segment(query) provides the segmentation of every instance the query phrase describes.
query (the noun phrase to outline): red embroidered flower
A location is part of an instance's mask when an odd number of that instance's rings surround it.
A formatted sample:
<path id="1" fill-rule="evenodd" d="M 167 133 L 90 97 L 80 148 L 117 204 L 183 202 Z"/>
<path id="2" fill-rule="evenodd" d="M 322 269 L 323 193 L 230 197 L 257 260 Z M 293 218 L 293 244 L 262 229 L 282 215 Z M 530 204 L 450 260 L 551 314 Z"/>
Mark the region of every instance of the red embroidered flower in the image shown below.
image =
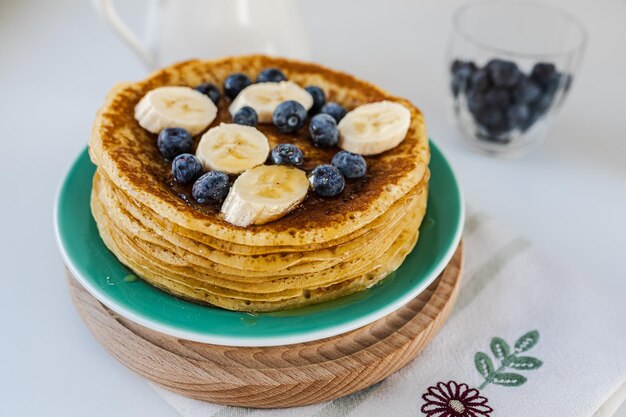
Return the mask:
<path id="1" fill-rule="evenodd" d="M 465 383 L 459 384 L 450 380 L 447 384 L 439 382 L 436 387 L 430 386 L 422 398 L 426 403 L 421 407 L 421 411 L 428 417 L 489 417 L 493 409 L 487 405 L 487 398 L 480 396 L 480 392 L 477 389 L 471 388 Z"/>

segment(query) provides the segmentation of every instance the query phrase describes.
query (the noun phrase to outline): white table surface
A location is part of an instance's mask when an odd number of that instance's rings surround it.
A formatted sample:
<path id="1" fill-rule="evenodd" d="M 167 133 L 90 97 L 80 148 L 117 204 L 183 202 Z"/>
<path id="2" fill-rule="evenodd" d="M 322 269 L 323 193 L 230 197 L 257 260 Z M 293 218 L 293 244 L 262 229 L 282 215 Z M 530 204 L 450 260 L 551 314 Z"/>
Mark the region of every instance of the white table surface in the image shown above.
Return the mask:
<path id="1" fill-rule="evenodd" d="M 0 2 L 0 122 L 2 203 L 0 207 L 0 254 L 5 270 L 0 298 L 0 324 L 4 334 L 0 349 L 0 416 L 172 416 L 176 414 L 144 382 L 113 359 L 94 340 L 76 314 L 67 293 L 62 266 L 53 235 L 52 208 L 57 185 L 71 162 L 86 144 L 92 120 L 108 89 L 117 81 L 141 79 L 145 72 L 141 65 L 96 16 L 87 0 L 39 1 L 4 0 Z M 586 22 L 591 36 L 587 56 L 559 120 L 544 146 L 522 159 L 506 160 L 489 159 L 466 150 L 448 117 L 443 63 L 451 13 L 458 1 L 300 1 L 311 38 L 313 59 L 372 81 L 397 94 L 409 97 L 424 111 L 430 132 L 457 169 L 470 203 L 478 209 L 495 215 L 527 235 L 548 255 L 579 270 L 609 294 L 626 292 L 625 242 L 626 182 L 626 4 L 623 0 L 589 1 L 560 1 Z M 123 9 L 137 25 L 141 20 L 142 2 L 126 2 Z M 626 406 L 616 415 L 626 417 Z"/>

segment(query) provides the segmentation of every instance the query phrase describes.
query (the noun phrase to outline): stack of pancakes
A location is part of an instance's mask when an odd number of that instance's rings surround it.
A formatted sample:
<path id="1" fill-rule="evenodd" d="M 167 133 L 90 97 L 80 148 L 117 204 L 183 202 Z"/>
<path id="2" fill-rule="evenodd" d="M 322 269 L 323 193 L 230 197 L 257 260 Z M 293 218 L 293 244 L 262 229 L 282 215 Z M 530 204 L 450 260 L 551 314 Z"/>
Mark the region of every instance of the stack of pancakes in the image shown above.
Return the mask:
<path id="1" fill-rule="evenodd" d="M 159 70 L 142 82 L 117 85 L 109 94 L 95 121 L 89 148 L 92 160 L 98 167 L 94 179 L 91 203 L 100 234 L 108 248 L 126 265 L 150 284 L 184 298 L 238 311 L 273 311 L 298 307 L 344 296 L 372 286 L 396 269 L 415 245 L 427 202 L 429 149 L 423 118 L 419 110 L 407 101 L 390 95 L 377 87 L 348 75 L 312 64 L 261 56 L 247 56 L 211 61 L 190 61 Z M 337 102 L 350 110 L 361 104 L 384 100 L 396 101 L 411 111 L 411 125 L 404 141 L 392 150 L 366 158 L 368 169 L 365 178 L 347 181 L 345 190 L 334 198 L 321 198 L 311 192 L 300 206 L 284 217 L 270 223 L 243 228 L 226 223 L 219 214 L 220 204 L 198 205 L 191 196 L 190 187 L 174 183 L 171 172 L 171 164 L 163 159 L 156 146 L 156 136 L 141 128 L 134 118 L 134 106 L 152 88 L 169 85 L 195 86 L 208 81 L 220 86 L 228 75 L 241 71 L 253 79 L 266 67 L 278 67 L 291 80 L 302 86 L 317 85 L 326 92 L 327 100 Z M 279 143 L 294 143 L 302 149 L 305 162 L 301 168 L 308 173 L 317 165 L 328 164 L 338 149 L 317 148 L 309 141 L 307 125 L 295 134 L 283 134 L 270 124 L 257 126 L 268 138 L 272 147 Z M 221 99 L 217 118 L 209 128 L 231 120 L 226 99 Z"/>

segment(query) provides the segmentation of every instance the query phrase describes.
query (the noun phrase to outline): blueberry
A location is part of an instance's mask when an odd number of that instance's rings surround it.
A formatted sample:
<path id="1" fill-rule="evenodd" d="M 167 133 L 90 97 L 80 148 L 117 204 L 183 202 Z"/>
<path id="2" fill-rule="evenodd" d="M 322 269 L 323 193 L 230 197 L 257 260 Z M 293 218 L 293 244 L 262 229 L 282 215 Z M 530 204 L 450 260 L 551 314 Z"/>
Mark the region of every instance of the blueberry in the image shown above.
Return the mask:
<path id="1" fill-rule="evenodd" d="M 165 128 L 158 134 L 157 145 L 163 157 L 169 160 L 173 159 L 177 156 L 184 153 L 191 153 L 193 145 L 193 138 L 185 129 L 179 128 Z"/>
<path id="2" fill-rule="evenodd" d="M 501 88 L 494 87 L 484 93 L 484 100 L 486 105 L 490 107 L 501 108 L 508 107 L 511 103 L 511 96 L 508 90 Z"/>
<path id="3" fill-rule="evenodd" d="M 554 83 L 554 80 L 558 79 L 559 75 L 554 64 L 550 63 L 540 62 L 535 64 L 531 72 L 530 78 L 536 82 L 545 89 L 549 85 Z"/>
<path id="4" fill-rule="evenodd" d="M 204 204 L 210 201 L 215 202 L 222 201 L 227 195 L 229 191 L 229 178 L 227 174 L 219 171 L 212 171 L 204 174 L 197 179 L 193 185 L 192 190 L 192 196 L 199 204 Z"/>
<path id="5" fill-rule="evenodd" d="M 508 122 L 512 127 L 516 127 L 521 129 L 525 127 L 528 122 L 530 118 L 530 111 L 528 106 L 524 104 L 518 104 L 511 107 L 506 111 L 506 115 Z"/>
<path id="6" fill-rule="evenodd" d="M 486 131 L 493 135 L 502 135 L 506 133 L 509 133 L 513 128 L 509 123 L 505 115 L 503 119 L 502 119 L 497 123 L 492 124 L 485 127 Z"/>
<path id="7" fill-rule="evenodd" d="M 467 95 L 468 108 L 474 115 L 483 109 L 489 107 L 505 107 L 509 105 L 511 100 L 510 93 L 505 89 L 493 86 L 486 70 L 484 69 L 480 69 L 475 72 L 470 81 L 471 85 Z"/>
<path id="8" fill-rule="evenodd" d="M 280 165 L 291 165 L 298 166 L 303 163 L 303 154 L 299 147 L 293 144 L 283 143 L 285 144 L 280 144 L 273 148 L 270 154 L 270 159 L 273 164 Z"/>
<path id="9" fill-rule="evenodd" d="M 339 170 L 335 167 L 331 165 L 320 165 L 312 171 L 309 177 L 309 182 L 312 188 L 319 196 L 326 197 L 330 197 L 335 196 L 342 192 L 345 186 L 345 179 Z"/>
<path id="10" fill-rule="evenodd" d="M 454 74 L 452 77 L 450 84 L 450 87 L 454 97 L 457 97 L 460 92 L 465 91 L 466 91 L 467 87 L 467 82 L 468 78 Z"/>
<path id="11" fill-rule="evenodd" d="M 562 74 L 563 82 L 563 86 L 564 92 L 568 92 L 571 87 L 572 83 L 572 78 L 571 74 Z"/>
<path id="12" fill-rule="evenodd" d="M 365 159 L 361 155 L 345 151 L 339 151 L 332 159 L 331 164 L 337 168 L 346 178 L 354 179 L 363 177 L 366 173 L 367 165 Z"/>
<path id="13" fill-rule="evenodd" d="M 469 84 L 469 81 L 473 74 L 476 70 L 476 65 L 472 62 L 467 62 L 455 60 L 452 65 L 452 75 L 451 88 L 453 93 L 455 97 L 462 91 L 466 91 Z"/>
<path id="14" fill-rule="evenodd" d="M 483 129 L 486 135 L 478 135 L 482 139 L 487 139 L 491 141 L 502 143 L 509 143 L 513 137 L 510 133 L 512 129 L 509 127 L 487 127 Z"/>
<path id="15" fill-rule="evenodd" d="M 469 111 L 473 114 L 479 112 L 486 107 L 485 100 L 485 95 L 482 93 L 470 91 L 467 96 L 467 102 Z"/>
<path id="16" fill-rule="evenodd" d="M 496 131 L 489 129 L 483 129 L 485 130 L 476 132 L 476 136 L 480 139 L 501 144 L 509 144 L 512 140 L 512 136 L 503 134 L 507 132 L 502 132 Z"/>
<path id="17" fill-rule="evenodd" d="M 328 102 L 324 104 L 320 110 L 320 113 L 327 114 L 333 117 L 338 124 L 347 113 L 347 110 L 342 106 L 336 103 L 332 102 Z"/>
<path id="18" fill-rule="evenodd" d="M 478 123 L 484 126 L 494 126 L 502 123 L 504 118 L 504 114 L 501 110 L 496 108 L 490 107 L 483 109 L 475 114 L 475 117 Z"/>
<path id="19" fill-rule="evenodd" d="M 552 104 L 554 100 L 554 92 L 544 92 L 536 102 L 532 103 L 532 109 L 539 114 L 542 115 L 549 109 Z"/>
<path id="20" fill-rule="evenodd" d="M 320 113 L 313 117 L 309 125 L 309 131 L 311 139 L 314 145 L 318 147 L 331 147 L 337 145 L 339 138 L 339 132 L 337 127 L 337 123 L 331 115 Z"/>
<path id="21" fill-rule="evenodd" d="M 256 83 L 267 82 L 277 82 L 286 81 L 287 77 L 283 73 L 283 72 L 276 68 L 267 68 L 260 72 L 256 79 Z"/>
<path id="22" fill-rule="evenodd" d="M 522 76 L 522 73 L 514 62 L 498 59 L 494 59 L 489 61 L 485 68 L 486 68 L 494 85 L 499 87 L 510 88 L 514 87 L 518 83 Z"/>
<path id="23" fill-rule="evenodd" d="M 289 100 L 279 104 L 273 112 L 273 122 L 280 132 L 286 133 L 290 133 L 294 132 L 303 126 L 307 116 L 307 112 L 303 106 L 298 102 L 293 100 Z"/>
<path id="24" fill-rule="evenodd" d="M 554 95 L 562 84 L 564 80 L 561 74 L 559 72 L 544 83 L 542 87 L 544 92 L 547 93 Z"/>
<path id="25" fill-rule="evenodd" d="M 507 118 L 505 113 L 502 109 L 490 107 L 487 107 L 474 114 L 474 116 L 479 125 L 490 132 L 497 134 L 506 132 L 511 130 L 511 126 Z"/>
<path id="26" fill-rule="evenodd" d="M 536 121 L 540 119 L 544 112 L 540 111 L 536 108 L 532 106 L 529 106 L 529 115 L 527 120 L 525 124 L 521 126 L 521 131 L 525 131 L 531 127 Z"/>
<path id="27" fill-rule="evenodd" d="M 451 64 L 450 67 L 450 72 L 453 74 L 466 62 L 460 59 L 454 59 Z"/>
<path id="28" fill-rule="evenodd" d="M 218 104 L 221 97 L 221 94 L 218 88 L 214 84 L 210 83 L 204 83 L 195 87 L 195 91 L 196 90 L 206 95 L 212 100 L 214 104 Z"/>
<path id="29" fill-rule="evenodd" d="M 569 85 L 571 82 L 571 77 L 568 75 L 559 73 L 554 64 L 539 62 L 533 67 L 530 78 L 540 86 L 544 92 L 551 95 L 555 95 L 559 87 L 563 86 L 564 89 L 569 89 Z"/>
<path id="30" fill-rule="evenodd" d="M 469 91 L 476 93 L 481 93 L 487 91 L 491 86 L 491 82 L 488 74 L 485 69 L 481 69 L 474 72 L 471 77 L 469 81 Z"/>
<path id="31" fill-rule="evenodd" d="M 320 87 L 314 86 L 309 86 L 304 89 L 310 93 L 313 98 L 313 104 L 309 112 L 311 114 L 317 114 L 325 103 L 326 99 L 324 91 Z"/>
<path id="32" fill-rule="evenodd" d="M 477 70 L 477 66 L 471 61 L 466 61 L 458 59 L 456 59 L 452 62 L 451 67 L 451 73 L 454 74 L 461 70 L 465 68 L 469 68 L 472 72 L 476 70 Z"/>
<path id="33" fill-rule="evenodd" d="M 516 103 L 521 103 L 526 104 L 531 103 L 537 101 L 542 94 L 542 90 L 540 86 L 534 81 L 524 77 L 516 87 L 512 90 L 512 94 L 513 98 Z"/>
<path id="34" fill-rule="evenodd" d="M 189 184 L 199 177 L 202 172 L 202 163 L 197 157 L 188 153 L 187 153 L 176 156 L 172 163 L 172 173 L 176 182 L 183 184 Z"/>
<path id="35" fill-rule="evenodd" d="M 225 79 L 223 88 L 226 96 L 233 100 L 243 89 L 252 84 L 252 81 L 244 74 L 240 73 L 236 73 L 229 76 Z"/>
<path id="36" fill-rule="evenodd" d="M 244 106 L 238 110 L 235 114 L 232 121 L 236 124 L 249 126 L 256 127 L 258 123 L 258 117 L 257 113 L 253 108 L 248 106 Z"/>

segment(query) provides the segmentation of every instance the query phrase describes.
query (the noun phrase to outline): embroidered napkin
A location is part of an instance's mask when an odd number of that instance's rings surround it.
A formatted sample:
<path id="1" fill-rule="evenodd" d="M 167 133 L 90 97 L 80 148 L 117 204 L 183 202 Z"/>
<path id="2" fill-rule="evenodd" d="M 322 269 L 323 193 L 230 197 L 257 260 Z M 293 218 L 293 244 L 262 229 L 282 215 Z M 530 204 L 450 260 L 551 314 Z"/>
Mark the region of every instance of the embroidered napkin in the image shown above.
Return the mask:
<path id="1" fill-rule="evenodd" d="M 155 390 L 184 417 L 351 417 L 373 416 L 482 417 L 495 416 L 518 417 L 603 417 L 611 416 L 626 396 L 626 334 L 624 320 L 626 311 L 617 298 L 595 292 L 593 277 L 580 277 L 561 266 L 552 265 L 535 252 L 527 240 L 507 230 L 484 214 L 471 212 L 466 221 L 464 279 L 457 303 L 447 323 L 426 349 L 410 364 L 385 380 L 365 390 L 323 404 L 283 410 L 260 410 L 222 406 L 185 398 L 154 385 Z"/>

